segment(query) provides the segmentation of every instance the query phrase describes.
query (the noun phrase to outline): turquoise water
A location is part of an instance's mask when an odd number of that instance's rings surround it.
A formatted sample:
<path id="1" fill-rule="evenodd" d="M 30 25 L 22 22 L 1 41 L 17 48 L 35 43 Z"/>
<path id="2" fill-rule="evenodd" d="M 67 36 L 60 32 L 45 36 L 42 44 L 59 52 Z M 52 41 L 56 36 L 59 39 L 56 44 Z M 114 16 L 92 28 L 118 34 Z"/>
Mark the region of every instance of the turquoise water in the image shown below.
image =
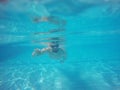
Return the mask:
<path id="1" fill-rule="evenodd" d="M 103 0 L 99 1 L 93 0 L 79 0 L 73 1 L 75 0 L 21 0 L 19 1 L 15 0 L 9 1 L 11 0 L 0 0 L 0 90 L 120 90 L 120 54 L 120 24 L 119 26 L 120 21 L 119 17 L 120 17 L 120 0 Z M 51 38 L 55 37 L 59 37 L 61 40 L 59 44 L 63 47 L 66 53 L 66 57 L 62 63 L 57 59 L 52 58 L 46 53 L 40 56 L 33 57 L 32 54 L 35 48 L 42 48 L 47 47 L 46 43 L 50 43 Z M 60 22 L 56 24 L 54 21 L 46 22 L 35 22 L 34 19 L 40 17 L 50 17 L 54 16 L 56 21 Z M 61 21 L 65 22 L 61 25 Z"/>

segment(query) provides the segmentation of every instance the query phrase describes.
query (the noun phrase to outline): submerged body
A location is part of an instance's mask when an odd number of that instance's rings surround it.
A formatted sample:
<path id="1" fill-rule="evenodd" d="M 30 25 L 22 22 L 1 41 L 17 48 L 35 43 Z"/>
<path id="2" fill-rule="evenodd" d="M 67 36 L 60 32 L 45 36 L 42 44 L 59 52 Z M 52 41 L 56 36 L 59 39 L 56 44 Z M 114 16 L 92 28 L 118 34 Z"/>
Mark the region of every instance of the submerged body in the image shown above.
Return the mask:
<path id="1" fill-rule="evenodd" d="M 60 44 L 61 41 L 62 43 L 61 38 L 61 37 L 56 36 L 58 37 L 53 37 L 49 38 L 50 42 L 48 43 L 47 47 L 41 49 L 37 48 L 36 48 L 32 54 L 32 56 L 38 56 L 45 53 L 48 53 L 49 56 L 54 59 L 60 60 L 60 62 L 63 62 L 65 60 L 66 56 L 65 50 L 62 48 L 61 48 L 59 44 Z M 66 23 L 66 21 L 60 18 L 53 16 L 44 16 L 42 17 L 34 18 L 34 21 L 37 22 L 48 22 L 58 26 L 59 28 L 57 30 L 49 31 L 48 34 L 54 33 L 59 31 L 63 31 L 64 29 L 64 27 Z M 37 33 L 35 33 L 35 35 L 42 34 L 39 32 Z"/>
<path id="2" fill-rule="evenodd" d="M 60 44 L 54 43 L 53 42 L 49 44 L 48 47 L 44 48 L 41 49 L 37 48 L 33 51 L 32 56 L 37 56 L 41 55 L 45 53 L 48 53 L 51 58 L 59 60 L 60 62 L 64 62 L 65 58 L 66 58 L 66 54 L 64 50 L 65 49 L 60 48 L 59 45 Z"/>

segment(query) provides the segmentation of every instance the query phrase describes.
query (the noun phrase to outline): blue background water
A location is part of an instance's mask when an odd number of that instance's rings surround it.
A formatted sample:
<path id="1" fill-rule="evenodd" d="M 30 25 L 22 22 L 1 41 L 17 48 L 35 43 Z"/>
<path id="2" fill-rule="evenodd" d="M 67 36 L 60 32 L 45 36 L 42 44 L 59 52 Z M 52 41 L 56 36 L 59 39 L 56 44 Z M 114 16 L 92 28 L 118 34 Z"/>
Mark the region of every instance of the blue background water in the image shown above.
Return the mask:
<path id="1" fill-rule="evenodd" d="M 1 0 L 0 3 L 0 90 L 120 90 L 120 30 L 120 12 L 119 1 L 117 0 L 112 1 L 112 0 L 105 1 L 103 0 L 99 1 L 93 0 L 88 1 L 86 0 L 79 0 L 75 1 L 71 0 L 48 0 L 40 1 L 32 0 L 18 1 L 16 0 L 4 2 Z M 67 54 L 67 58 L 64 63 L 60 63 L 60 62 L 51 58 L 46 54 L 39 57 L 32 57 L 31 53 L 33 52 L 34 48 L 39 48 L 43 46 L 33 42 L 34 40 L 43 39 L 51 36 L 46 34 L 39 36 L 34 36 L 33 33 L 38 32 L 46 32 L 52 29 L 57 28 L 57 26 L 50 23 L 34 23 L 32 18 L 39 16 L 50 16 L 53 15 L 59 17 L 67 21 L 65 28 L 65 32 L 60 33 L 65 39 L 65 43 L 64 43 Z M 58 34 L 52 36 L 60 35 Z"/>

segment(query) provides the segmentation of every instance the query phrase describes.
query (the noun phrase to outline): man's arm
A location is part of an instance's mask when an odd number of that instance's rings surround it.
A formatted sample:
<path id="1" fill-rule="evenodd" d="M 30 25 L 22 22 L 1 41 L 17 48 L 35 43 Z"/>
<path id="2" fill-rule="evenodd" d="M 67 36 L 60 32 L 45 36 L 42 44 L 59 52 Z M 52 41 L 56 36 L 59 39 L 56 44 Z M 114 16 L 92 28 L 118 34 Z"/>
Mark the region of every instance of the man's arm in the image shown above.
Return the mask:
<path id="1" fill-rule="evenodd" d="M 34 49 L 34 50 L 32 54 L 32 56 L 37 56 L 41 54 L 41 50 L 38 48 Z"/>
<path id="2" fill-rule="evenodd" d="M 32 56 L 38 56 L 48 51 L 49 49 L 50 48 L 45 48 L 41 49 L 37 48 L 33 51 Z"/>

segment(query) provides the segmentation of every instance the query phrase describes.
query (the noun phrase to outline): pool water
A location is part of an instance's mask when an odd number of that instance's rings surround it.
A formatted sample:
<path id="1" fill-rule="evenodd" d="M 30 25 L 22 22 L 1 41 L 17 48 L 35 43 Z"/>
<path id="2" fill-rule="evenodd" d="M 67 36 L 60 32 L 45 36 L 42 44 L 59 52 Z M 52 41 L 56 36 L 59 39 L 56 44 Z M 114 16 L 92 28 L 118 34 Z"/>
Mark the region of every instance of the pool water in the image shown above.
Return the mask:
<path id="1" fill-rule="evenodd" d="M 120 29 L 120 1 L 118 0 L 57 0 L 19 0 L 21 1 L 15 0 L 0 0 L 0 90 L 120 90 Z M 57 39 L 55 38 L 59 38 L 58 43 L 63 48 L 65 53 L 60 53 L 66 56 L 65 57 L 62 63 L 58 58 L 52 58 L 47 52 L 42 55 L 38 56 L 32 56 L 32 52 L 33 52 L 35 48 L 45 48 L 49 46 L 47 45 Z M 44 17 L 44 21 L 40 21 L 40 17 Z M 47 17 L 49 21 L 45 21 Z M 60 57 L 59 53 L 57 57 Z"/>

